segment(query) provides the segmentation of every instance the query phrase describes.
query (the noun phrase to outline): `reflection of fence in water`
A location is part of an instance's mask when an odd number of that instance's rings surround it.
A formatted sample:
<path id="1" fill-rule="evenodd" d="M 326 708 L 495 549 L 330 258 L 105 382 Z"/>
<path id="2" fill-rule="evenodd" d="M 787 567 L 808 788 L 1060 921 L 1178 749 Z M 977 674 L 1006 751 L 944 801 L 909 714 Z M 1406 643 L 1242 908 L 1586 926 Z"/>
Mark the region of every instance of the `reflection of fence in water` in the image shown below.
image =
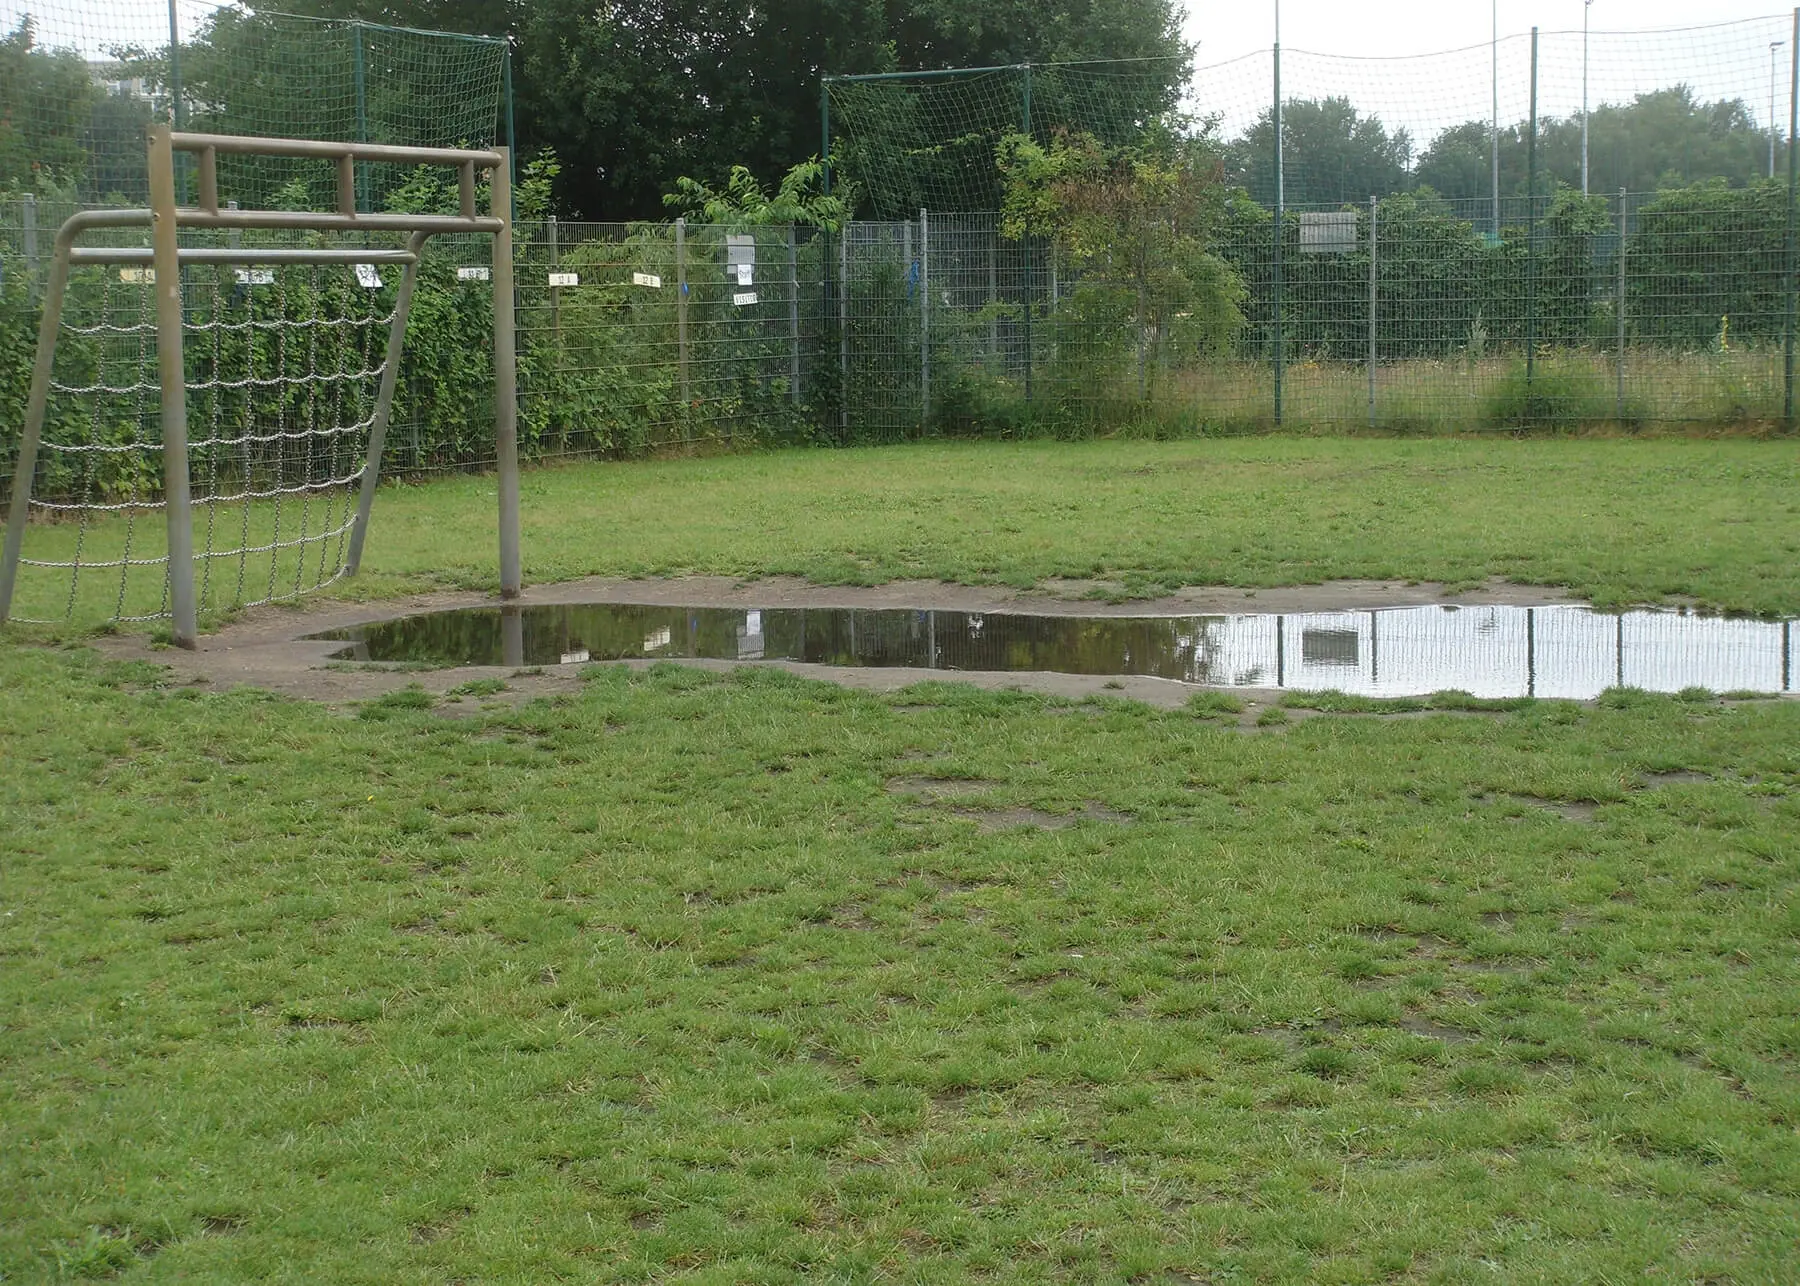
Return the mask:
<path id="1" fill-rule="evenodd" d="M 1609 615 L 1574 606 L 1538 608 L 1425 608 L 1283 616 L 1132 618 L 1053 617 L 925 611 L 775 611 L 755 613 L 759 656 L 791 658 L 815 663 L 957 670 L 1139 675 L 1221 686 L 1266 686 L 1393 697 L 1456 689 L 1487 697 L 1531 696 L 1585 699 L 1619 685 L 1673 693 L 1687 687 L 1766 692 L 1793 691 L 1796 656 L 1791 623 L 1750 621 L 1648 611 Z"/>
<path id="2" fill-rule="evenodd" d="M 1786 692 L 1794 690 L 1795 649 L 1792 622 L 1765 622 L 1646 611 L 1610 615 L 1572 606 L 1537 608 L 1496 607 L 1391 609 L 1373 612 L 1230 618 L 1219 625 L 1218 667 L 1197 681 L 1230 684 L 1254 673 L 1271 686 L 1391 697 L 1455 689 L 1486 697 L 1525 696 L 1589 699 L 1608 688 L 1626 686 L 1673 693 L 1689 686 L 1724 691 Z"/>

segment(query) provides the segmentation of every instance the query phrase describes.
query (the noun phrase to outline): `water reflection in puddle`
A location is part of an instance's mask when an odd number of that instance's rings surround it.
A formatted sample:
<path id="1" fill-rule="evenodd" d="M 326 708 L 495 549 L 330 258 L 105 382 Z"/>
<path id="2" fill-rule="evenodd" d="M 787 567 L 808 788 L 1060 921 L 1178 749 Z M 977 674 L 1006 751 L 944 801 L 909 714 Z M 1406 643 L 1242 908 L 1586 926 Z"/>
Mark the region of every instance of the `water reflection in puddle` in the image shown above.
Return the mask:
<path id="1" fill-rule="evenodd" d="M 340 655 L 357 660 L 443 664 L 539 665 L 640 658 L 786 659 L 827 665 L 1157 677 L 1213 686 L 1334 690 L 1369 696 L 1410 696 L 1455 689 L 1486 697 L 1531 696 L 1587 699 L 1618 685 L 1672 693 L 1688 687 L 1765 693 L 1792 692 L 1796 654 L 1793 624 L 1655 611 L 1604 614 L 1585 607 L 1419 607 L 1305 614 L 1122 618 L 943 611 L 812 608 L 744 609 L 589 604 L 458 610 L 411 617 L 316 636 L 351 643 Z"/>

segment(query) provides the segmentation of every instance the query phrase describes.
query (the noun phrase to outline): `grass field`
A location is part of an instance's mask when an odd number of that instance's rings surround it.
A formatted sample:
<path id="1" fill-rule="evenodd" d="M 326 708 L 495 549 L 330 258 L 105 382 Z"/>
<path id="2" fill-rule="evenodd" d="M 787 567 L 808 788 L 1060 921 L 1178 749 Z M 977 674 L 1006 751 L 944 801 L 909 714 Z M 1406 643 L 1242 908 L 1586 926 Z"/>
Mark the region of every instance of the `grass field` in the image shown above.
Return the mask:
<path id="1" fill-rule="evenodd" d="M 1057 577 L 1110 581 L 1122 596 L 1146 596 L 1187 584 L 1292 585 L 1343 577 L 1478 583 L 1492 576 L 1566 588 L 1608 607 L 1683 595 L 1729 611 L 1800 613 L 1800 445 L 1790 440 L 1255 439 L 1171 443 L 947 444 L 558 467 L 528 472 L 524 481 L 525 577 L 534 583 L 593 574 L 794 574 L 821 583 L 874 583 L 909 577 L 1026 586 Z M 363 578 L 339 592 L 378 595 L 429 587 L 492 587 L 496 578 L 495 480 L 456 475 L 419 487 L 385 488 L 377 502 Z M 30 575 L 21 578 L 20 615 L 58 615 L 68 595 L 66 573 Z M 85 582 L 76 624 L 97 624 L 115 604 L 118 584 L 98 575 Z M 136 610 L 153 610 L 162 595 L 160 568 L 139 569 L 128 596 Z M 33 529 L 28 552 L 70 554 L 74 527 Z M 213 586 L 229 594 L 238 569 L 228 562 L 213 568 Z M 282 586 L 317 577 L 286 560 L 277 579 Z M 111 550 L 117 531 L 89 532 L 89 551 Z M 139 524 L 139 556 L 156 552 L 158 536 Z M 266 561 L 247 581 L 260 594 L 270 578 Z M 252 535 L 268 529 L 267 515 L 252 515 Z"/>
<path id="2" fill-rule="evenodd" d="M 164 671 L 71 649 L 0 648 L 0 1280 L 922 1283 L 1792 1281 L 1800 1237 L 1800 703 L 1612 693 L 1597 704 L 1440 702 L 1435 710 L 1295 695 L 1248 726 L 1218 694 L 1176 712 L 932 685 L 876 696 L 763 671 L 592 668 L 575 695 L 516 704 L 494 679 L 438 701 L 415 688 L 353 710 L 168 684 Z M 1324 443 L 1284 441 L 1167 447 L 931 448 L 564 469 L 526 478 L 532 577 L 615 571 L 795 572 L 826 580 L 1113 578 L 1134 593 L 1187 582 L 1274 584 L 1345 575 L 1561 582 L 1616 602 L 1667 592 L 1772 612 L 1800 606 L 1793 446 L 1743 443 Z M 491 479 L 384 493 L 371 592 L 491 577 Z"/>
<path id="3" fill-rule="evenodd" d="M 1255 439 L 1190 443 L 956 444 L 830 452 L 809 451 L 536 471 L 525 478 L 526 577 L 548 581 L 592 574 L 793 574 L 820 582 L 876 583 L 905 577 L 1027 586 L 1055 577 L 1109 580 L 1134 597 L 1188 585 L 1292 585 L 1339 578 L 1414 579 L 1470 585 L 1494 576 L 1568 588 L 1605 606 L 1684 595 L 1738 611 L 1800 612 L 1800 446 L 1793 442 L 1567 440 L 1563 441 Z M 371 583 L 413 586 L 442 580 L 485 586 L 494 576 L 492 479 L 455 479 L 382 494 L 370 556 Z"/>
<path id="4" fill-rule="evenodd" d="M 765 673 L 596 670 L 579 699 L 442 718 L 420 693 L 344 714 L 260 697 L 154 690 L 154 672 L 13 648 L 4 655 L 6 886 L 1 1262 L 12 1280 L 121 1274 L 128 1280 L 539 1281 L 1461 1281 L 1785 1280 L 1800 1232 L 1800 899 L 1800 705 L 1644 698 L 1407 720 L 1329 714 L 1251 734 L 1212 718 L 1224 702 L 1172 714 L 939 687 L 879 698 Z"/>

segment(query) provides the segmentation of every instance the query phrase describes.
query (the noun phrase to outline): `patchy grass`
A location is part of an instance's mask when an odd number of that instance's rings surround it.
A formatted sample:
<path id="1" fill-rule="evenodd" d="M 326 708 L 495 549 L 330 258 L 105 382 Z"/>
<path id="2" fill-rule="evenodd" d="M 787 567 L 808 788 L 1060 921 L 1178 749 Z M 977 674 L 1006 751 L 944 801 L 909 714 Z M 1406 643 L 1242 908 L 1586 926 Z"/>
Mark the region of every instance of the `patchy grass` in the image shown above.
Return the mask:
<path id="1" fill-rule="evenodd" d="M 1273 439 L 1223 441 L 945 444 L 546 468 L 525 475 L 523 544 L 527 579 L 538 583 L 590 575 L 795 575 L 819 583 L 878 583 L 904 578 L 1031 587 L 1058 578 L 1096 581 L 1116 596 L 1151 596 L 1185 585 L 1281 586 L 1345 578 L 1439 581 L 1466 588 L 1494 577 L 1565 588 L 1606 607 L 1684 596 L 1724 609 L 1773 614 L 1800 613 L 1800 442 L 1789 440 Z M 427 485 L 389 488 L 379 498 L 363 576 L 330 592 L 376 597 L 432 587 L 491 587 L 495 578 L 495 481 L 490 477 L 449 477 Z M 60 612 L 68 582 L 47 573 L 21 579 L 21 615 Z M 84 578 L 77 623 L 95 624 L 112 610 L 117 588 L 95 573 Z M 38 555 L 73 552 L 74 527 L 32 529 Z M 152 568 L 134 580 L 128 607 L 151 610 L 163 584 Z M 104 523 L 86 533 L 90 558 L 112 548 Z M 237 583 L 222 570 L 210 582 L 221 595 Z"/>
<path id="2" fill-rule="evenodd" d="M 1111 699 L 1078 706 L 939 683 L 880 698 L 763 671 L 592 668 L 580 696 L 449 720 L 417 691 L 365 706 L 366 718 L 255 694 L 161 689 L 156 668 L 18 648 L 0 650 L 0 843 L 7 852 L 0 910 L 0 1274 L 8 1279 L 709 1282 L 1356 1282 L 1781 1281 L 1791 1274 L 1800 1207 L 1800 703 L 1701 704 L 1631 692 L 1588 708 L 1554 702 L 1395 721 L 1324 712 L 1260 735 L 1221 725 L 1225 701 L 1166 713 Z"/>

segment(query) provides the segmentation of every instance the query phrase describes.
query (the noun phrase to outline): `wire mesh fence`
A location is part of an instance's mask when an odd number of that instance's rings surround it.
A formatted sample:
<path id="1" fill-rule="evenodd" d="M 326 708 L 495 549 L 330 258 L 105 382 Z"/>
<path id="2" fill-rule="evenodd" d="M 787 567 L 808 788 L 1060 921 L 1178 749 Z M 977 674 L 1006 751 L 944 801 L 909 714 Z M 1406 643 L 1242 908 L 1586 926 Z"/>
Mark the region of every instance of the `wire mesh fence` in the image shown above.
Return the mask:
<path id="1" fill-rule="evenodd" d="M 196 132 L 454 147 L 509 141 L 511 101 L 508 44 L 501 38 L 404 29 L 351 19 L 308 17 L 204 0 L 41 0 L 0 14 L 0 195 L 101 203 L 145 204 L 144 129 L 155 120 Z M 332 194 L 335 177 L 329 165 L 292 158 L 231 156 L 220 161 L 220 181 L 246 205 L 303 208 L 309 197 Z M 356 194 L 359 208 L 374 211 L 411 176 L 409 166 L 366 165 Z M 181 178 L 192 194 L 184 157 Z"/>
<path id="2" fill-rule="evenodd" d="M 539 221 L 519 224 L 515 243 L 521 448 L 528 458 L 612 457 L 745 444 L 882 442 L 924 435 L 1241 432 L 1273 427 L 1446 431 L 1645 424 L 1791 424 L 1798 251 L 1790 130 L 1796 77 L 1768 46 L 1794 32 L 1787 17 L 1670 33 L 1536 35 L 1421 59 L 1350 59 L 1286 50 L 1196 70 L 1148 62 L 834 80 L 828 89 L 842 168 L 880 218 L 838 229 Z M 0 217 L 0 470 L 10 470 L 53 235 L 73 210 L 129 196 L 122 138 L 138 148 L 139 117 L 184 109 L 196 123 L 274 133 L 444 141 L 444 129 L 489 139 L 498 133 L 504 51 L 489 43 L 193 8 L 182 0 L 176 42 L 144 33 L 130 59 L 69 59 L 104 42 L 100 30 L 33 31 L 33 75 L 81 78 L 76 115 L 52 120 L 40 102 L 7 157 Z M 1006 132 L 1090 130 L 1117 143 L 1145 130 L 1181 98 L 1215 144 L 1220 208 L 1204 247 L 1223 267 L 1217 309 L 1167 303 L 1150 278 L 1046 236 L 1012 236 L 990 206 L 1002 196 L 993 147 Z M 441 237 L 427 251 L 396 389 L 388 461 L 397 474 L 486 467 L 494 455 L 487 243 Z M 222 175 L 256 199 L 318 205 L 307 175 L 270 170 Z M 445 195 L 370 165 L 358 206 L 400 208 Z M 94 326 L 104 290 L 75 291 L 70 324 Z M 135 103 L 129 130 L 106 125 L 112 97 Z"/>
<path id="3" fill-rule="evenodd" d="M 1083 433 L 1129 425 L 1157 432 L 1250 432 L 1276 423 L 1277 341 L 1272 213 L 1240 205 L 1216 248 L 1244 284 L 1243 324 L 1225 353 L 1185 332 L 1183 317 L 1156 317 L 1128 287 L 1086 274 L 1049 242 L 1005 238 L 996 215 L 937 215 L 848 226 L 833 235 L 810 228 L 544 222 L 521 224 L 516 237 L 521 446 L 528 457 L 625 456 L 714 445 L 879 442 L 935 434 Z M 1371 203 L 1285 210 L 1279 341 L 1281 420 L 1291 426 L 1451 432 L 1553 425 L 1780 424 L 1784 418 L 1793 287 L 1785 189 L 1767 184 L 1556 200 L 1531 224 L 1528 198 L 1507 198 L 1499 240 L 1482 230 L 1488 204 L 1405 192 Z M 484 339 L 489 303 L 485 244 L 446 237 L 428 249 L 397 389 L 389 459 L 399 473 L 485 466 L 492 461 L 492 374 Z M 72 203 L 0 201 L 0 325 L 16 358 L 0 375 L 8 406 L 20 406 L 53 231 Z M 9 470 L 17 414 L 0 422 L 0 470 Z"/>

